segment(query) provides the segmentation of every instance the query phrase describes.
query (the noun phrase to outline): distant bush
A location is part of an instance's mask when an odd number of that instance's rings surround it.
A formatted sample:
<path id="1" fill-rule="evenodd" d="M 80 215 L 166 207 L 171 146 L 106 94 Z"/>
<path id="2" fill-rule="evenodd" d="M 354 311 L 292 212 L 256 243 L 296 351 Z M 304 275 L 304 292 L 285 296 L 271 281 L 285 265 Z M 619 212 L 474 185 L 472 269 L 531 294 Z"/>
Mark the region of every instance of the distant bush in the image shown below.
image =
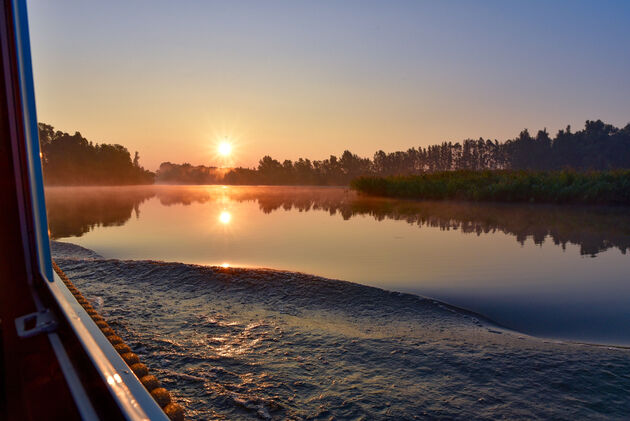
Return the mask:
<path id="1" fill-rule="evenodd" d="M 160 166 L 155 175 L 155 182 L 159 184 L 217 184 L 223 182 L 224 170 L 216 167 L 211 167 L 202 165 L 194 166 L 188 163 L 180 164 L 176 164 L 169 162 L 163 162 Z"/>
<path id="2" fill-rule="evenodd" d="M 351 182 L 351 187 L 361 193 L 380 196 L 415 199 L 484 201 L 513 202 L 610 204 L 630 204 L 630 170 L 590 172 L 559 171 L 555 172 L 511 171 L 487 171 L 451 171 L 420 175 L 408 176 L 374 177 L 359 177 Z"/>

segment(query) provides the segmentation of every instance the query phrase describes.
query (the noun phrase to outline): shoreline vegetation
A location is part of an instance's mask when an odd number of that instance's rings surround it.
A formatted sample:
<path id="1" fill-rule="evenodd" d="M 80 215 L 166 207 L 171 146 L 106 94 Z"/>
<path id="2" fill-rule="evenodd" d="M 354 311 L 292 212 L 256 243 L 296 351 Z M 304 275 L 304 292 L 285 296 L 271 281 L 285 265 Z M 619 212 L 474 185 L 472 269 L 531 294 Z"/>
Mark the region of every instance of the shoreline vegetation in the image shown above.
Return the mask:
<path id="1" fill-rule="evenodd" d="M 561 171 L 552 172 L 540 171 L 455 171 L 409 176 L 373 177 L 360 177 L 352 181 L 351 188 L 362 194 L 376 196 L 423 200 L 449 200 L 570 204 L 630 205 L 630 170 L 603 171 L 591 172 Z"/>
<path id="2" fill-rule="evenodd" d="M 281 163 L 269 156 L 262 157 L 256 169 L 235 168 L 225 174 L 223 184 L 246 185 L 348 185 L 355 179 L 367 176 L 380 177 L 420 175 L 444 172 L 465 171 L 469 172 L 515 170 L 542 171 L 558 171 L 568 169 L 576 171 L 605 171 L 630 168 L 630 123 L 621 129 L 598 120 L 586 122 L 583 130 L 572 132 L 571 127 L 561 130 L 552 139 L 546 129 L 540 130 L 534 137 L 525 129 L 515 138 L 503 142 L 487 139 L 468 139 L 457 143 L 448 142 L 389 153 L 379 150 L 371 158 L 362 158 L 347 150 L 338 158 L 333 155 L 323 161 L 313 161 L 301 158 L 296 161 L 285 160 Z"/>
<path id="3" fill-rule="evenodd" d="M 630 123 L 621 129 L 598 120 L 586 121 L 584 129 L 574 132 L 569 127 L 559 131 L 553 139 L 546 130 L 540 130 L 534 137 L 525 129 L 515 138 L 503 142 L 487 139 L 467 139 L 461 142 L 448 142 L 389 153 L 379 150 L 370 158 L 362 158 L 346 149 L 340 157 L 333 155 L 323 160 L 304 159 L 279 161 L 269 156 L 263 156 L 256 168 L 219 168 L 214 166 L 183 164 L 163 162 L 155 173 L 140 167 L 138 151 L 133 158 L 125 147 L 115 144 L 96 144 L 83 138 L 78 131 L 72 136 L 43 123 L 38 124 L 45 182 L 49 185 L 119 185 L 144 184 L 291 185 L 349 186 L 352 182 L 365 190 L 369 179 L 384 178 L 389 181 L 388 194 L 393 194 L 393 183 L 403 190 L 401 180 L 406 178 L 404 189 L 413 189 L 417 198 L 428 194 L 417 185 L 421 179 L 425 183 L 448 178 L 460 186 L 456 195 L 450 191 L 437 196 L 444 198 L 456 196 L 471 200 L 499 200 L 518 201 L 540 200 L 558 203 L 572 202 L 587 203 L 603 201 L 617 203 L 617 195 L 611 196 L 607 189 L 616 189 L 609 179 L 619 177 L 617 170 L 630 168 Z M 509 194 L 504 185 L 482 186 L 478 183 L 506 177 L 510 170 L 518 180 L 509 181 L 518 191 Z M 588 184 L 587 190 L 575 193 L 576 186 L 557 189 L 565 178 Z M 551 183 L 548 187 L 533 185 L 526 188 L 520 184 L 524 181 Z M 408 192 L 398 191 L 396 197 L 410 197 Z M 435 184 L 428 184 L 426 189 L 439 188 Z M 548 195 L 561 192 L 561 197 L 555 198 Z M 597 172 L 583 176 L 578 174 L 593 171 Z M 559 177 L 559 171 L 565 171 L 566 175 Z M 503 196 L 493 189 L 502 189 Z M 527 176 L 517 171 L 528 171 Z M 379 189 L 372 185 L 369 190 Z M 408 184 L 413 180 L 414 188 Z"/>

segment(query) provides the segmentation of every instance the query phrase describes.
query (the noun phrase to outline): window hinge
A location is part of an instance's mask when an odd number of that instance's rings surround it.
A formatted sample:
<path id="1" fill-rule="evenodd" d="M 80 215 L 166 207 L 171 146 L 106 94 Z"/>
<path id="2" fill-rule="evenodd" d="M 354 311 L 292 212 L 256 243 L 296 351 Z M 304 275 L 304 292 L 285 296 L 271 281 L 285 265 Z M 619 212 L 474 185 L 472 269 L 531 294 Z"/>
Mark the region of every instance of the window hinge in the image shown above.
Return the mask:
<path id="1" fill-rule="evenodd" d="M 32 313 L 16 318 L 15 321 L 18 337 L 23 338 L 27 338 L 43 333 L 47 333 L 56 330 L 58 324 L 52 312 L 48 308 L 41 311 Z"/>

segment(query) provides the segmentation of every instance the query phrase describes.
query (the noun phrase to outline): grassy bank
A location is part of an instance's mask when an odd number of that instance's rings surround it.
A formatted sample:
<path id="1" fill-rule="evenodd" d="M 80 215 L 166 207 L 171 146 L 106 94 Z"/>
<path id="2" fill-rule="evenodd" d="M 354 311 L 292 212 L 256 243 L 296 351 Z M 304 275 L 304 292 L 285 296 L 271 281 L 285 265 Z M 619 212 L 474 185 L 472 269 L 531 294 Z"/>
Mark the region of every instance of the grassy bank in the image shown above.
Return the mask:
<path id="1" fill-rule="evenodd" d="M 360 193 L 379 196 L 415 199 L 489 201 L 508 202 L 572 203 L 577 204 L 619 204 L 630 205 L 630 170 L 579 173 L 570 171 L 548 172 L 508 171 L 452 171 L 413 176 L 371 177 L 361 177 L 351 181 L 351 187 Z"/>

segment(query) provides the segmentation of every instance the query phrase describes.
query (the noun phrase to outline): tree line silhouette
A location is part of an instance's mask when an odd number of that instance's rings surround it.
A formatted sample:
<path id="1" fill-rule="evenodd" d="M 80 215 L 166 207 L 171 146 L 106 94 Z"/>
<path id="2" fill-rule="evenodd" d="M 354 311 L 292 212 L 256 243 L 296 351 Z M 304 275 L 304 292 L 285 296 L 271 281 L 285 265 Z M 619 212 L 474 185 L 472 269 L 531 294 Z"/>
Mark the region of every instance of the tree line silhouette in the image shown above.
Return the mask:
<path id="1" fill-rule="evenodd" d="M 45 184 L 54 185 L 115 185 L 138 184 L 152 184 L 154 180 L 154 174 L 139 165 L 139 155 L 136 151 L 133 160 L 127 148 L 117 144 L 96 144 L 86 139 L 78 132 L 73 135 L 60 131 L 55 131 L 54 126 L 42 123 L 38 123 L 39 139 Z"/>
<path id="2" fill-rule="evenodd" d="M 296 161 L 286 160 L 282 163 L 269 156 L 262 157 L 256 169 L 236 168 L 226 174 L 224 184 L 257 184 L 276 185 L 280 184 L 321 185 L 347 185 L 355 178 L 365 176 L 415 175 L 438 172 L 464 170 L 478 171 L 483 170 L 529 170 L 542 171 L 572 169 L 577 171 L 622 169 L 630 167 L 630 123 L 621 129 L 598 120 L 586 121 L 584 130 L 572 132 L 570 126 L 556 134 L 555 138 L 551 138 L 545 128 L 532 137 L 527 130 L 523 130 L 518 137 L 502 142 L 481 138 L 477 140 L 467 139 L 460 143 L 444 142 L 440 144 L 389 153 L 380 150 L 375 153 L 372 159 L 359 157 L 346 149 L 339 159 L 333 155 L 328 159 L 317 161 L 301 158 Z"/>
<path id="3" fill-rule="evenodd" d="M 132 159 L 128 150 L 121 145 L 93 144 L 77 132 L 73 135 L 56 130 L 51 126 L 40 122 L 39 129 L 44 174 L 47 184 L 68 185 L 148 184 L 153 183 L 263 185 L 348 185 L 352 180 L 362 176 L 418 175 L 437 172 L 463 170 L 551 170 L 572 169 L 578 171 L 630 168 L 630 123 L 621 129 L 597 120 L 586 121 L 584 129 L 572 133 L 570 125 L 551 138 L 546 130 L 540 130 L 534 137 L 525 129 L 515 138 L 503 142 L 487 139 L 467 139 L 462 142 L 450 142 L 389 153 L 379 150 L 371 158 L 363 158 L 347 150 L 339 157 L 333 155 L 323 160 L 304 159 L 279 161 L 269 156 L 263 156 L 256 168 L 219 169 L 214 167 L 164 162 L 155 174 L 140 167 L 138 152 Z"/>

